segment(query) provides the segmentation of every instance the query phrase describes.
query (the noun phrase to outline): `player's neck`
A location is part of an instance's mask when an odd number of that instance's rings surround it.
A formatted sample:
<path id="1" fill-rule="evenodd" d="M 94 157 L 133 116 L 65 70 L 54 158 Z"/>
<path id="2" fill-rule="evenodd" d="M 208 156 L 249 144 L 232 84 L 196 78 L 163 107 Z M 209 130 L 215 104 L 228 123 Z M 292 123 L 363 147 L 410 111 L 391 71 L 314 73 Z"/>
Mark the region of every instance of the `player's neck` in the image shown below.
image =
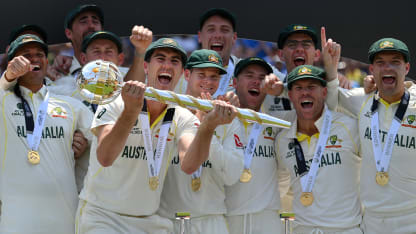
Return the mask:
<path id="1" fill-rule="evenodd" d="M 315 121 L 313 120 L 302 120 L 298 119 L 297 122 L 297 132 L 305 134 L 309 136 L 313 136 L 314 134 L 319 133 L 319 131 L 315 124 Z"/>
<path id="2" fill-rule="evenodd" d="M 162 112 L 166 109 L 167 105 L 168 104 L 159 103 L 161 102 L 151 100 L 147 100 L 147 108 L 150 115 L 150 125 L 152 125 L 155 120 L 159 117 Z"/>
<path id="3" fill-rule="evenodd" d="M 403 96 L 405 91 L 403 87 L 402 89 L 399 93 L 392 95 L 387 95 L 381 92 L 379 93 L 381 94 L 379 94 L 381 98 L 389 104 L 400 101 L 402 97 Z"/>

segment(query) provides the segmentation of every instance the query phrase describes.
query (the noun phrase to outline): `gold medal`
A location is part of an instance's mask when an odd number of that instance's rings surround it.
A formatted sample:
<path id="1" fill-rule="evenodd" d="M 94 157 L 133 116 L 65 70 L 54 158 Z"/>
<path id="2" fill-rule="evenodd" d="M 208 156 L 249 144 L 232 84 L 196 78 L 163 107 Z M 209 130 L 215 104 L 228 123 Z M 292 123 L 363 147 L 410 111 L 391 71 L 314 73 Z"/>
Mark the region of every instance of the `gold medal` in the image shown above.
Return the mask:
<path id="1" fill-rule="evenodd" d="M 313 202 L 314 201 L 313 194 L 310 192 L 302 192 L 300 199 L 301 204 L 304 206 L 310 206 Z"/>
<path id="2" fill-rule="evenodd" d="M 201 180 L 199 176 L 198 178 L 196 178 L 192 179 L 191 186 L 193 191 L 196 192 L 200 190 L 201 184 Z"/>
<path id="3" fill-rule="evenodd" d="M 252 175 L 250 169 L 244 169 L 243 172 L 240 177 L 240 181 L 244 183 L 246 183 L 250 181 L 252 177 Z"/>
<path id="4" fill-rule="evenodd" d="M 155 191 L 157 188 L 159 184 L 159 181 L 157 176 L 152 176 L 154 177 L 150 177 L 149 182 L 149 186 L 151 190 Z"/>
<path id="5" fill-rule="evenodd" d="M 377 172 L 376 175 L 376 183 L 380 185 L 381 186 L 385 186 L 389 181 L 389 177 L 388 172 Z"/>
<path id="6" fill-rule="evenodd" d="M 38 152 L 36 151 L 30 150 L 28 153 L 28 159 L 29 163 L 30 163 L 34 165 L 39 164 L 40 160 L 40 156 Z"/>

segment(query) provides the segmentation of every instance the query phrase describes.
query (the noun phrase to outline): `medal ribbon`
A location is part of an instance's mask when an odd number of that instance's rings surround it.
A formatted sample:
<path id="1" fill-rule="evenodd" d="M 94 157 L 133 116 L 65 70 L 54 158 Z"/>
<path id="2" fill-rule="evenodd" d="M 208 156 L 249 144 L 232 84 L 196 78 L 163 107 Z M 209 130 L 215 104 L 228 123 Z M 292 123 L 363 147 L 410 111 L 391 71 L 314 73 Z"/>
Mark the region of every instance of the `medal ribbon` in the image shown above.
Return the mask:
<path id="1" fill-rule="evenodd" d="M 244 151 L 244 169 L 250 169 L 251 162 L 252 160 L 252 155 L 253 157 L 255 147 L 257 143 L 258 137 L 261 132 L 263 128 L 261 124 L 257 123 L 254 123 L 250 133 L 248 142 L 246 147 Z"/>
<path id="2" fill-rule="evenodd" d="M 379 131 L 379 121 L 377 108 L 379 103 L 378 98 L 375 97 L 379 95 L 376 93 L 374 97 L 371 109 L 372 113 L 371 122 L 371 130 L 372 142 L 377 171 L 382 172 L 388 171 L 389 163 L 390 162 L 395 138 L 402 121 L 407 108 L 409 103 L 410 95 L 408 91 L 406 91 L 402 97 L 398 108 L 392 121 L 390 128 L 388 132 L 383 151 L 381 151 L 381 143 Z"/>
<path id="3" fill-rule="evenodd" d="M 312 161 L 309 172 L 304 176 L 303 175 L 300 179 L 303 193 L 304 192 L 311 192 L 314 184 L 321 160 L 321 155 L 322 155 L 329 135 L 331 126 L 332 116 L 332 112 L 328 109 L 326 109 L 324 113 L 323 125 L 317 144 Z M 302 155 L 303 159 L 304 159 L 303 153 Z"/>
<path id="4" fill-rule="evenodd" d="M 226 92 L 230 82 L 231 77 L 232 78 L 234 71 L 234 65 L 232 60 L 231 57 L 228 64 L 227 73 L 228 74 L 224 74 L 221 78 L 219 86 L 217 90 L 212 97 L 214 99 L 216 98 L 220 95 L 224 95 Z"/>
<path id="5" fill-rule="evenodd" d="M 151 137 L 152 139 L 151 131 L 149 123 L 149 119 L 147 111 L 147 105 L 145 100 L 143 106 L 142 111 L 140 115 L 139 115 L 141 123 L 143 137 L 146 154 L 147 155 L 148 171 L 150 177 L 154 177 L 159 175 L 160 169 L 162 163 L 163 155 L 165 148 L 168 134 L 175 110 L 174 108 L 169 108 L 166 113 L 163 120 L 162 125 L 160 128 L 158 141 L 156 147 L 156 153 L 154 154 Z"/>
<path id="6" fill-rule="evenodd" d="M 27 133 L 27 142 L 30 149 L 37 152 L 39 146 L 42 134 L 42 131 L 46 117 L 47 113 L 49 97 L 49 92 L 47 91 L 44 99 L 40 105 L 37 115 L 36 122 L 34 122 L 32 112 L 28 103 L 23 97 L 21 93 L 19 85 L 14 86 L 14 93 L 20 98 L 23 105 L 24 114 L 25 118 L 25 122 Z"/>

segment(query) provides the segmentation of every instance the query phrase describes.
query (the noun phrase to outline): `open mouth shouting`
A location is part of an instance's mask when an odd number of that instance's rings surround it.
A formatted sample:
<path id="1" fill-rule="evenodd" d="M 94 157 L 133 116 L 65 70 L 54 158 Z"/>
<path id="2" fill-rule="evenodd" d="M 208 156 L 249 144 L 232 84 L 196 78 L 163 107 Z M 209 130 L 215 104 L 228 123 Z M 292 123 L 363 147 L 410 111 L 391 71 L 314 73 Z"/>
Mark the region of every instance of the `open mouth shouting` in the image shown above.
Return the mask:
<path id="1" fill-rule="evenodd" d="M 295 57 L 294 61 L 293 61 L 296 67 L 297 66 L 304 65 L 305 63 L 305 58 L 300 56 L 296 57 Z"/>
<path id="2" fill-rule="evenodd" d="M 309 100 L 303 100 L 301 103 L 302 108 L 305 109 L 311 109 L 313 106 L 313 101 Z"/>
<path id="3" fill-rule="evenodd" d="M 171 82 L 172 78 L 172 75 L 168 73 L 164 72 L 160 73 L 158 76 L 158 80 L 160 84 L 167 85 Z"/>
<path id="4" fill-rule="evenodd" d="M 222 51 L 223 47 L 224 47 L 223 43 L 217 42 L 212 44 L 211 43 L 210 49 L 215 51 L 218 52 Z"/>
<path id="5" fill-rule="evenodd" d="M 32 68 L 31 71 L 40 71 L 40 66 L 38 65 L 31 65 Z"/>
<path id="6" fill-rule="evenodd" d="M 395 83 L 396 77 L 392 75 L 383 75 L 382 78 L 382 82 L 385 84 L 391 85 Z"/>
<path id="7" fill-rule="evenodd" d="M 257 88 L 252 88 L 248 90 L 248 92 L 251 96 L 256 97 L 258 97 L 260 94 L 260 90 Z"/>

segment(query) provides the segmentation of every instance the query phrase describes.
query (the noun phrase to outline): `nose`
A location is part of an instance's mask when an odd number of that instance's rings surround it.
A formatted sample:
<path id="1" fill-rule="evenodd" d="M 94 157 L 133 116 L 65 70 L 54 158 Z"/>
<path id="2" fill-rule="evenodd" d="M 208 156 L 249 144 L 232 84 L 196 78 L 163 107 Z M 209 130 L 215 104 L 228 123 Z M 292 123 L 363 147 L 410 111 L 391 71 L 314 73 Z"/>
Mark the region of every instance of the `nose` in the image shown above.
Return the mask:
<path id="1" fill-rule="evenodd" d="M 296 46 L 295 50 L 298 51 L 303 51 L 304 50 L 304 46 L 303 48 L 302 43 L 297 43 Z"/>

